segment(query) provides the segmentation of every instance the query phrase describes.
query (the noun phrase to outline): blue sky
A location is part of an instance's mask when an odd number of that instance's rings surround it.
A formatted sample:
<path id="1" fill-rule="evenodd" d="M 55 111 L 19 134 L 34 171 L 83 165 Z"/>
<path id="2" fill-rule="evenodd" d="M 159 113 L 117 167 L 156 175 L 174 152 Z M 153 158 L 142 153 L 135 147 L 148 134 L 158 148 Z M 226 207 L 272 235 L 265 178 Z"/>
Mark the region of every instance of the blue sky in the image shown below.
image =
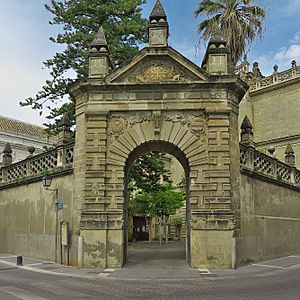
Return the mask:
<path id="1" fill-rule="evenodd" d="M 0 0 L 1 7 L 0 14 L 0 34 L 1 38 L 0 49 L 0 101 L 1 109 L 0 114 L 41 125 L 45 120 L 37 115 L 39 113 L 28 108 L 19 108 L 19 101 L 35 94 L 48 77 L 48 71 L 42 69 L 42 62 L 49 58 L 61 48 L 49 41 L 49 36 L 53 35 L 60 30 L 48 24 L 51 17 L 45 10 L 43 4 L 48 0 Z M 274 64 L 278 64 L 281 70 L 287 69 L 290 65 L 291 60 L 295 58 L 300 65 L 300 0 L 263 0 L 258 2 L 262 3 L 268 7 L 268 14 L 266 24 L 266 30 L 263 41 L 258 41 L 254 43 L 248 56 L 251 63 L 258 61 L 262 70 L 265 75 L 271 74 Z M 199 51 L 195 51 L 198 39 L 196 31 L 198 21 L 193 16 L 193 11 L 200 0 L 161 0 L 168 16 L 171 35 L 169 44 L 196 63 L 201 64 L 204 48 L 202 43 Z M 148 0 L 143 13 L 147 18 L 154 5 L 155 0 Z"/>

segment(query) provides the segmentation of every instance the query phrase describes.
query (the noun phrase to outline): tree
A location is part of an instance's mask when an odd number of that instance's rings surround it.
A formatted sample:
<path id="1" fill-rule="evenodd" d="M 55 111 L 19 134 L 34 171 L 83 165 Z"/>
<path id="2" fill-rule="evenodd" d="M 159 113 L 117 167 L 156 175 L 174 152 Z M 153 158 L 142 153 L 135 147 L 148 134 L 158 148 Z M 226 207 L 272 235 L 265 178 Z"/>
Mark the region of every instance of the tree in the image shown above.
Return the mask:
<path id="1" fill-rule="evenodd" d="M 171 182 L 168 170 L 166 170 L 164 162 L 165 158 L 165 154 L 155 151 L 146 154 L 137 158 L 129 170 L 128 180 L 129 184 L 129 188 L 132 193 L 133 189 L 143 192 L 150 193 L 155 191 L 160 188 L 162 182 Z"/>
<path id="2" fill-rule="evenodd" d="M 255 0 L 202 0 L 194 12 L 195 17 L 200 17 L 204 19 L 198 26 L 198 32 L 205 41 L 209 40 L 215 33 L 221 32 L 226 40 L 228 48 L 231 54 L 231 58 L 234 65 L 240 60 L 248 48 L 258 35 L 261 39 L 264 31 L 263 25 L 266 15 L 265 9 L 257 5 L 254 5 Z"/>
<path id="3" fill-rule="evenodd" d="M 52 0 L 44 7 L 54 16 L 49 25 L 62 25 L 63 32 L 54 37 L 50 37 L 50 40 L 55 43 L 67 46 L 64 50 L 55 54 L 52 58 L 45 61 L 44 66 L 50 70 L 51 79 L 47 80 L 42 88 L 34 97 L 30 97 L 19 103 L 23 106 L 29 106 L 42 112 L 43 108 L 46 107 L 52 112 L 46 117 L 50 120 L 61 116 L 66 110 L 74 120 L 74 108 L 72 103 L 61 107 L 52 108 L 54 105 L 58 105 L 64 98 L 67 93 L 68 85 L 74 81 L 70 77 L 70 73 L 75 73 L 77 78 L 83 78 L 87 76 L 88 72 L 88 59 L 89 46 L 100 26 L 103 26 L 106 34 L 112 61 L 116 67 L 137 53 L 139 44 L 145 42 L 146 34 L 146 20 L 141 17 L 141 6 L 146 0 L 76 0 Z M 56 131 L 55 123 L 48 129 Z"/>
<path id="4" fill-rule="evenodd" d="M 166 232 L 165 233 L 167 242 L 168 240 L 168 225 L 167 227 L 169 216 L 176 213 L 176 210 L 183 206 L 184 198 L 184 192 L 176 192 L 174 187 L 171 183 L 166 183 L 160 185 L 155 191 L 149 192 L 140 192 L 135 198 L 133 204 L 134 210 L 135 208 L 135 213 L 146 216 L 150 219 L 155 216 L 159 217 L 160 233 L 160 244 L 161 242 L 161 238 L 162 226 L 165 225 Z"/>

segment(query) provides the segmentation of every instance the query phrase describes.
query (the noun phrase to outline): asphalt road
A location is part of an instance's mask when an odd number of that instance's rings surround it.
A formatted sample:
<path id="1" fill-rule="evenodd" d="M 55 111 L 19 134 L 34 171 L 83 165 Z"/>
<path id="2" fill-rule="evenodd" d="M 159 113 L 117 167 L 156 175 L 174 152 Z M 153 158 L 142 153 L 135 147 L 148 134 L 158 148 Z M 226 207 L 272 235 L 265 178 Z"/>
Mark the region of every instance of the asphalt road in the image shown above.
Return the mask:
<path id="1" fill-rule="evenodd" d="M 205 276 L 197 278 L 171 279 L 162 280 L 148 279 L 105 278 L 92 279 L 72 278 L 37 273 L 0 264 L 0 300 L 13 300 L 18 299 L 29 300 L 52 299 L 273 299 L 300 299 L 300 267 L 294 267 L 286 269 L 267 267 L 268 271 L 245 274 L 226 276 Z"/>
<path id="2" fill-rule="evenodd" d="M 196 299 L 220 299 L 224 300 L 249 299 L 296 300 L 300 299 L 300 254 L 277 259 L 251 265 L 234 270 L 210 270 L 206 273 L 189 268 L 184 259 L 184 248 L 174 243 L 164 248 L 153 245 L 151 250 L 146 248 L 143 244 L 139 244 L 129 251 L 129 261 L 126 268 L 118 270 L 87 270 L 63 267 L 53 263 L 30 259 L 25 259 L 25 267 L 19 268 L 15 266 L 16 256 L 0 255 L 0 300 L 14 300 L 18 299 L 27 300 L 54 299 Z"/>

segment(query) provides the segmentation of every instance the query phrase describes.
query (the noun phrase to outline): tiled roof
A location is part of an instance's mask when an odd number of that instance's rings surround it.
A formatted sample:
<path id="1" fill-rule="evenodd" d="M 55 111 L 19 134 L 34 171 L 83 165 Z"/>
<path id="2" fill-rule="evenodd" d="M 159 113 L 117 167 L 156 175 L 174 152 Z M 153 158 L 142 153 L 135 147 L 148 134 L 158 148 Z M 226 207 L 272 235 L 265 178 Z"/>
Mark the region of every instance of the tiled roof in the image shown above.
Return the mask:
<path id="1" fill-rule="evenodd" d="M 28 136 L 39 139 L 46 142 L 53 143 L 56 141 L 56 137 L 52 136 L 51 136 L 45 132 L 45 128 L 43 127 L 28 123 L 13 119 L 5 117 L 0 115 L 0 131 L 13 133 L 19 135 Z"/>

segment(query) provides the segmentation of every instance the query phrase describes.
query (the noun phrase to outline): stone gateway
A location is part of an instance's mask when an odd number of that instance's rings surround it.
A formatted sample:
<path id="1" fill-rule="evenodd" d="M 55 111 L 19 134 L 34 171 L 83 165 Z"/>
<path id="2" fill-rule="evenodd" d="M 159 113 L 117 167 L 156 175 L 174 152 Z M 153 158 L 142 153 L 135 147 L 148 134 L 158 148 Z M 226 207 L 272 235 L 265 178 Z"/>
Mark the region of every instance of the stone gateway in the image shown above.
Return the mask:
<path id="1" fill-rule="evenodd" d="M 71 264 L 85 267 L 118 268 L 126 264 L 128 223 L 127 177 L 130 167 L 136 158 L 150 151 L 161 151 L 174 156 L 182 165 L 186 178 L 186 257 L 193 268 L 232 268 L 255 261 L 300 252 L 300 201 L 300 171 L 295 168 L 295 159 L 288 150 L 290 165 L 257 151 L 253 142 L 253 128 L 247 116 L 242 123 L 241 144 L 239 134 L 239 105 L 248 89 L 248 85 L 233 73 L 233 69 L 225 39 L 213 37 L 210 41 L 201 67 L 197 66 L 168 45 L 169 28 L 165 12 L 159 0 L 150 16 L 148 28 L 149 45 L 120 67 L 113 69 L 104 32 L 101 27 L 91 45 L 89 56 L 89 78 L 77 80 L 68 90 L 76 106 L 76 134 L 75 145 L 71 140 L 70 130 L 67 118 L 62 120 L 57 147 L 42 154 L 28 158 L 16 164 L 11 164 L 11 152 L 7 146 L 3 156 L 4 166 L 0 170 L 0 251 L 53 260 L 61 258 L 57 247 L 60 236 L 58 229 L 59 221 L 68 224 L 68 248 Z M 56 197 L 41 186 L 41 180 L 45 173 L 52 176 Z M 57 202 L 63 202 L 63 210 L 57 211 Z"/>
<path id="2" fill-rule="evenodd" d="M 228 52 L 225 41 L 212 41 L 209 45 L 205 63 L 206 70 L 197 66 L 168 45 L 168 34 L 169 30 L 166 14 L 158 1 L 150 17 L 148 26 L 149 46 L 143 49 L 128 62 L 115 70 L 111 70 L 108 49 L 104 33 L 101 27 L 92 45 L 90 56 L 90 71 L 89 78 L 77 81 L 69 90 L 76 105 L 76 113 L 77 133 L 74 159 L 76 163 L 74 171 L 78 200 L 82 207 L 79 221 L 80 233 L 84 241 L 84 266 L 120 267 L 126 262 L 127 220 L 126 178 L 129 167 L 138 156 L 144 153 L 156 150 L 168 153 L 176 157 L 184 168 L 188 184 L 187 191 L 187 259 L 193 267 L 207 266 L 228 268 L 235 267 L 235 241 L 236 233 L 239 229 L 239 184 L 240 178 L 238 120 L 238 106 L 247 89 L 247 85 L 237 77 L 230 74 Z M 217 60 L 221 64 L 214 65 L 215 57 L 222 57 Z"/>

